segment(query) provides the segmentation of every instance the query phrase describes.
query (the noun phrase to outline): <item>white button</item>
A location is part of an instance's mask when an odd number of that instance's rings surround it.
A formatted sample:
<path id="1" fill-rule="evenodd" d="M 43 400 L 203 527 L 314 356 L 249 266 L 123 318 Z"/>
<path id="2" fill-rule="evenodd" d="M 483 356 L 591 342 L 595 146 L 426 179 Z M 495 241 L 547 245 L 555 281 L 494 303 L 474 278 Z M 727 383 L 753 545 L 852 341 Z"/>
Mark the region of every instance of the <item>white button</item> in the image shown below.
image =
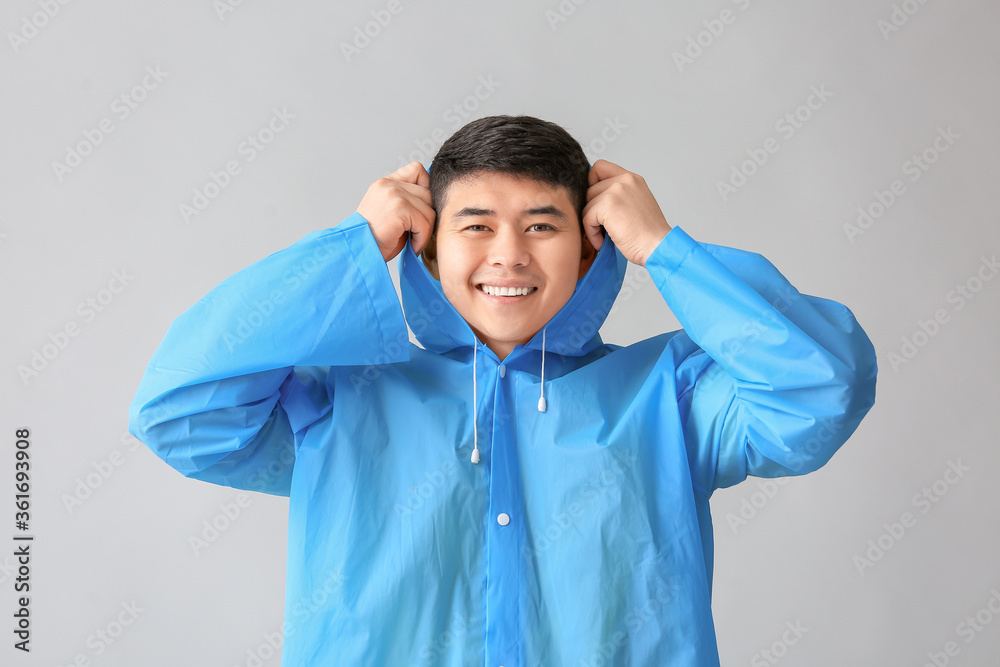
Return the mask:
<path id="1" fill-rule="evenodd" d="M 505 365 L 501 365 L 499 368 L 499 374 L 501 378 L 504 378 L 506 373 L 506 369 Z"/>
<path id="2" fill-rule="evenodd" d="M 507 526 L 510 521 L 510 517 L 505 513 L 500 513 L 497 518 L 498 523 L 502 526 Z"/>

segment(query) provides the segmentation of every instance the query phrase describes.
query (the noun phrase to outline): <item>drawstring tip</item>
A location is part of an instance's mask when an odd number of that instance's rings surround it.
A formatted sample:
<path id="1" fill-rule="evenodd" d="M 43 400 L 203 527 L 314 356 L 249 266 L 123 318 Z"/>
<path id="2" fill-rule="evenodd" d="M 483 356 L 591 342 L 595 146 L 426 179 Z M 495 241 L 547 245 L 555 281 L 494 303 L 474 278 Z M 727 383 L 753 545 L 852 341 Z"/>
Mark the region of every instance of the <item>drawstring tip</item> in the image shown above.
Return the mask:
<path id="1" fill-rule="evenodd" d="M 546 400 L 544 396 L 545 374 L 545 358 L 546 336 L 547 327 L 542 329 L 541 363 L 540 397 L 538 403 L 538 412 L 545 412 L 547 407 Z"/>
<path id="2" fill-rule="evenodd" d="M 471 456 L 471 462 L 474 464 L 478 464 L 480 461 L 480 457 L 478 449 L 474 449 L 474 450 Z"/>

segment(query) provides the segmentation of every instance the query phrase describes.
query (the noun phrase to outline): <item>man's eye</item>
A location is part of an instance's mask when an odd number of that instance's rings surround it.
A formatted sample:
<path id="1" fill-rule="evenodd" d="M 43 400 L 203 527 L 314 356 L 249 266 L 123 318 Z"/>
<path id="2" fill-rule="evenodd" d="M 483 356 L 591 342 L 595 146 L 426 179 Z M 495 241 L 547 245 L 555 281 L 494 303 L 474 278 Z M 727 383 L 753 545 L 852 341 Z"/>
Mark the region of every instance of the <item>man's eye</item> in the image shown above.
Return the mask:
<path id="1" fill-rule="evenodd" d="M 470 225 L 465 228 L 466 231 L 483 231 L 489 229 L 484 225 Z"/>
<path id="2" fill-rule="evenodd" d="M 549 231 L 555 228 L 551 225 L 543 223 L 536 223 L 531 226 L 532 231 Z"/>

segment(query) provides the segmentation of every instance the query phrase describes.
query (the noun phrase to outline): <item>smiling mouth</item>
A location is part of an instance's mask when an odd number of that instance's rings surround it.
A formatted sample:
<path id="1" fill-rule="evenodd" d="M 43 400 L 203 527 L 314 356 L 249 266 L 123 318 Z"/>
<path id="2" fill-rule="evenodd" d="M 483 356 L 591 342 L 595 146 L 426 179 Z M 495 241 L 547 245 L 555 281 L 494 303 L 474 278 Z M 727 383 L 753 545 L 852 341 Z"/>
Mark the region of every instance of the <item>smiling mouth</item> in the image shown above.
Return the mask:
<path id="1" fill-rule="evenodd" d="M 476 288 L 488 295 L 508 297 L 525 296 L 537 290 L 537 287 L 508 287 L 479 284 Z"/>

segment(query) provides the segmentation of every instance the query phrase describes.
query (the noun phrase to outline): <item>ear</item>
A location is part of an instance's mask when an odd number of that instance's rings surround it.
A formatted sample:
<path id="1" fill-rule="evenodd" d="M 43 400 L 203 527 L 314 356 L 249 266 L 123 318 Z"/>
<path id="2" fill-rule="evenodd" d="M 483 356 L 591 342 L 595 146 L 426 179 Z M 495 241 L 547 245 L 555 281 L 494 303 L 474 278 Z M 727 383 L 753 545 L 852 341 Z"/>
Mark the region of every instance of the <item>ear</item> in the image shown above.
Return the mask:
<path id="1" fill-rule="evenodd" d="M 438 269 L 436 250 L 436 231 L 430 237 L 421 253 L 420 258 L 429 272 L 436 280 L 440 280 Z"/>
<path id="2" fill-rule="evenodd" d="M 582 278 L 586 274 L 597 255 L 597 251 L 586 236 L 587 235 L 582 235 L 581 248 L 581 260 L 578 280 Z"/>

